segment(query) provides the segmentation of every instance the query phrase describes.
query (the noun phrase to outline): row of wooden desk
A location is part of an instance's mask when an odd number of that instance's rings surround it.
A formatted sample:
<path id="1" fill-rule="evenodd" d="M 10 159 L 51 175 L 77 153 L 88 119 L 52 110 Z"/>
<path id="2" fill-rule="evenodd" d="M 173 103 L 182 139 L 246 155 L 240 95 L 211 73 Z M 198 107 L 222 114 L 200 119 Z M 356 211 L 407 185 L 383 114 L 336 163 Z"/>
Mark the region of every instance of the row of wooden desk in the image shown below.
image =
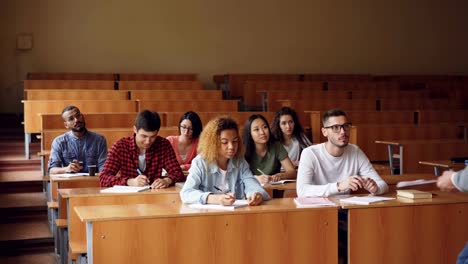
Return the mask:
<path id="1" fill-rule="evenodd" d="M 412 200 L 401 198 L 368 206 L 340 205 L 324 208 L 297 208 L 292 198 L 274 199 L 256 207 L 239 208 L 234 211 L 207 211 L 192 209 L 180 202 L 178 187 L 131 194 L 102 194 L 98 188 L 59 189 L 59 215 L 68 221 L 69 248 L 74 255 L 87 257 L 88 263 L 143 263 L 150 262 L 167 263 L 192 262 L 215 263 L 221 262 L 236 263 L 311 263 L 338 263 L 338 210 L 348 210 L 348 258 L 350 263 L 454 263 L 457 255 L 468 239 L 468 194 L 433 192 L 436 196 L 432 199 Z M 389 183 L 391 191 L 387 196 L 395 196 L 394 185 L 396 181 L 435 177 L 430 175 L 382 176 Z M 270 187 L 287 190 L 295 189 L 295 183 Z M 423 188 L 436 188 L 432 185 Z"/>

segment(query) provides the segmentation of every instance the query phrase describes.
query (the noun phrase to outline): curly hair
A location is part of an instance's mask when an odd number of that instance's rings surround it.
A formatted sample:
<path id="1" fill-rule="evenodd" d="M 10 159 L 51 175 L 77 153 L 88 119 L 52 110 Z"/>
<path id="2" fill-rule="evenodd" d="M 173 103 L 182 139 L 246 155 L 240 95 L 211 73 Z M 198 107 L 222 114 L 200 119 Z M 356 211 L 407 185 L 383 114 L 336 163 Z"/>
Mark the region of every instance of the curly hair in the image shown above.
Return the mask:
<path id="1" fill-rule="evenodd" d="M 297 139 L 302 149 L 310 145 L 305 140 L 306 137 L 302 126 L 299 121 L 298 115 L 292 108 L 288 107 L 282 107 L 277 113 L 276 111 L 272 124 L 271 131 L 274 136 L 282 143 L 285 141 L 283 133 L 280 126 L 280 121 L 281 117 L 285 115 L 289 115 L 292 117 L 294 124 L 294 128 L 292 133 L 293 137 Z"/>
<path id="2" fill-rule="evenodd" d="M 216 162 L 219 154 L 219 150 L 221 146 L 221 142 L 220 137 L 222 131 L 232 129 L 236 131 L 238 135 L 239 135 L 239 130 L 238 125 L 236 121 L 230 117 L 224 116 L 220 116 L 213 119 L 208 122 L 204 128 L 201 134 L 198 146 L 198 152 L 207 162 L 212 163 Z M 239 143 L 237 152 L 234 158 L 238 158 L 242 157 L 244 152 L 241 137 L 239 136 Z"/>

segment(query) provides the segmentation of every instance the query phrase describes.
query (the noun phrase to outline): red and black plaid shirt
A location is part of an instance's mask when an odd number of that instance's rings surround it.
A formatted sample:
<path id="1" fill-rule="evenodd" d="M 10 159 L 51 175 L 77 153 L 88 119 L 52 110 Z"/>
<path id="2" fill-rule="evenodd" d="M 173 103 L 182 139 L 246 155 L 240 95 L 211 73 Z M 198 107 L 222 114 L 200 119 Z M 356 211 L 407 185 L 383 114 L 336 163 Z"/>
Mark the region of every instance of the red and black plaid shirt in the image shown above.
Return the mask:
<path id="1" fill-rule="evenodd" d="M 111 187 L 115 185 L 126 185 L 127 180 L 131 178 L 135 178 L 140 174 L 136 171 L 139 167 L 138 162 L 139 151 L 135 141 L 134 137 L 125 137 L 114 143 L 108 155 L 101 173 L 100 174 L 100 185 L 103 187 Z M 172 181 L 172 185 L 180 181 L 184 181 L 184 175 L 176 158 L 173 148 L 167 139 L 158 136 L 155 141 L 146 152 L 146 168 L 143 174 L 147 176 L 151 185 L 156 179 L 161 178 L 162 170 L 164 167 Z"/>

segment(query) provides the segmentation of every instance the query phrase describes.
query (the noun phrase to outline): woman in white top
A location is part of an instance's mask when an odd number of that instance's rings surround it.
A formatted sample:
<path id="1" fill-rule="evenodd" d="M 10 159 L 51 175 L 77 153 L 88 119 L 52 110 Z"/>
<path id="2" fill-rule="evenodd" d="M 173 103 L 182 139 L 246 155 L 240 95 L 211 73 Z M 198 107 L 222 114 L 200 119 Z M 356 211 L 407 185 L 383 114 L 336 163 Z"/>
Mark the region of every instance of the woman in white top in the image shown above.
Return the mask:
<path id="1" fill-rule="evenodd" d="M 272 125 L 272 134 L 278 139 L 288 152 L 288 155 L 294 166 L 298 166 L 301 152 L 304 149 L 312 144 L 308 138 L 304 135 L 304 130 L 299 121 L 297 113 L 293 109 L 289 107 L 282 107 L 275 115 Z"/>

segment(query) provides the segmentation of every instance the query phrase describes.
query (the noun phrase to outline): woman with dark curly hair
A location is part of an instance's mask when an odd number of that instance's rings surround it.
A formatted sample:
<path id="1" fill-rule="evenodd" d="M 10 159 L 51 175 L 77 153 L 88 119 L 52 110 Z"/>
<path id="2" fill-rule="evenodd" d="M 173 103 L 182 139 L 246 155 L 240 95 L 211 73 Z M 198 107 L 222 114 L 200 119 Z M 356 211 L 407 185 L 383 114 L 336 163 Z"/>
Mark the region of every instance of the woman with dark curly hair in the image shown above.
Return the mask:
<path id="1" fill-rule="evenodd" d="M 232 205 L 236 199 L 247 199 L 250 205 L 258 205 L 264 200 L 268 200 L 270 197 L 254 177 L 249 169 L 249 164 L 244 160 L 243 153 L 242 142 L 239 134 L 239 130 L 236 121 L 229 117 L 217 117 L 209 122 L 205 127 L 200 137 L 198 148 L 199 155 L 193 161 L 186 181 L 180 193 L 182 201 L 186 203 L 216 204 L 227 205 Z"/>
<path id="2" fill-rule="evenodd" d="M 305 136 L 303 128 L 299 121 L 297 113 L 293 109 L 289 107 L 283 107 L 275 114 L 272 125 L 272 134 L 278 139 L 288 152 L 288 156 L 295 166 L 298 166 L 301 152 L 304 149 L 312 144 L 306 136 Z"/>

